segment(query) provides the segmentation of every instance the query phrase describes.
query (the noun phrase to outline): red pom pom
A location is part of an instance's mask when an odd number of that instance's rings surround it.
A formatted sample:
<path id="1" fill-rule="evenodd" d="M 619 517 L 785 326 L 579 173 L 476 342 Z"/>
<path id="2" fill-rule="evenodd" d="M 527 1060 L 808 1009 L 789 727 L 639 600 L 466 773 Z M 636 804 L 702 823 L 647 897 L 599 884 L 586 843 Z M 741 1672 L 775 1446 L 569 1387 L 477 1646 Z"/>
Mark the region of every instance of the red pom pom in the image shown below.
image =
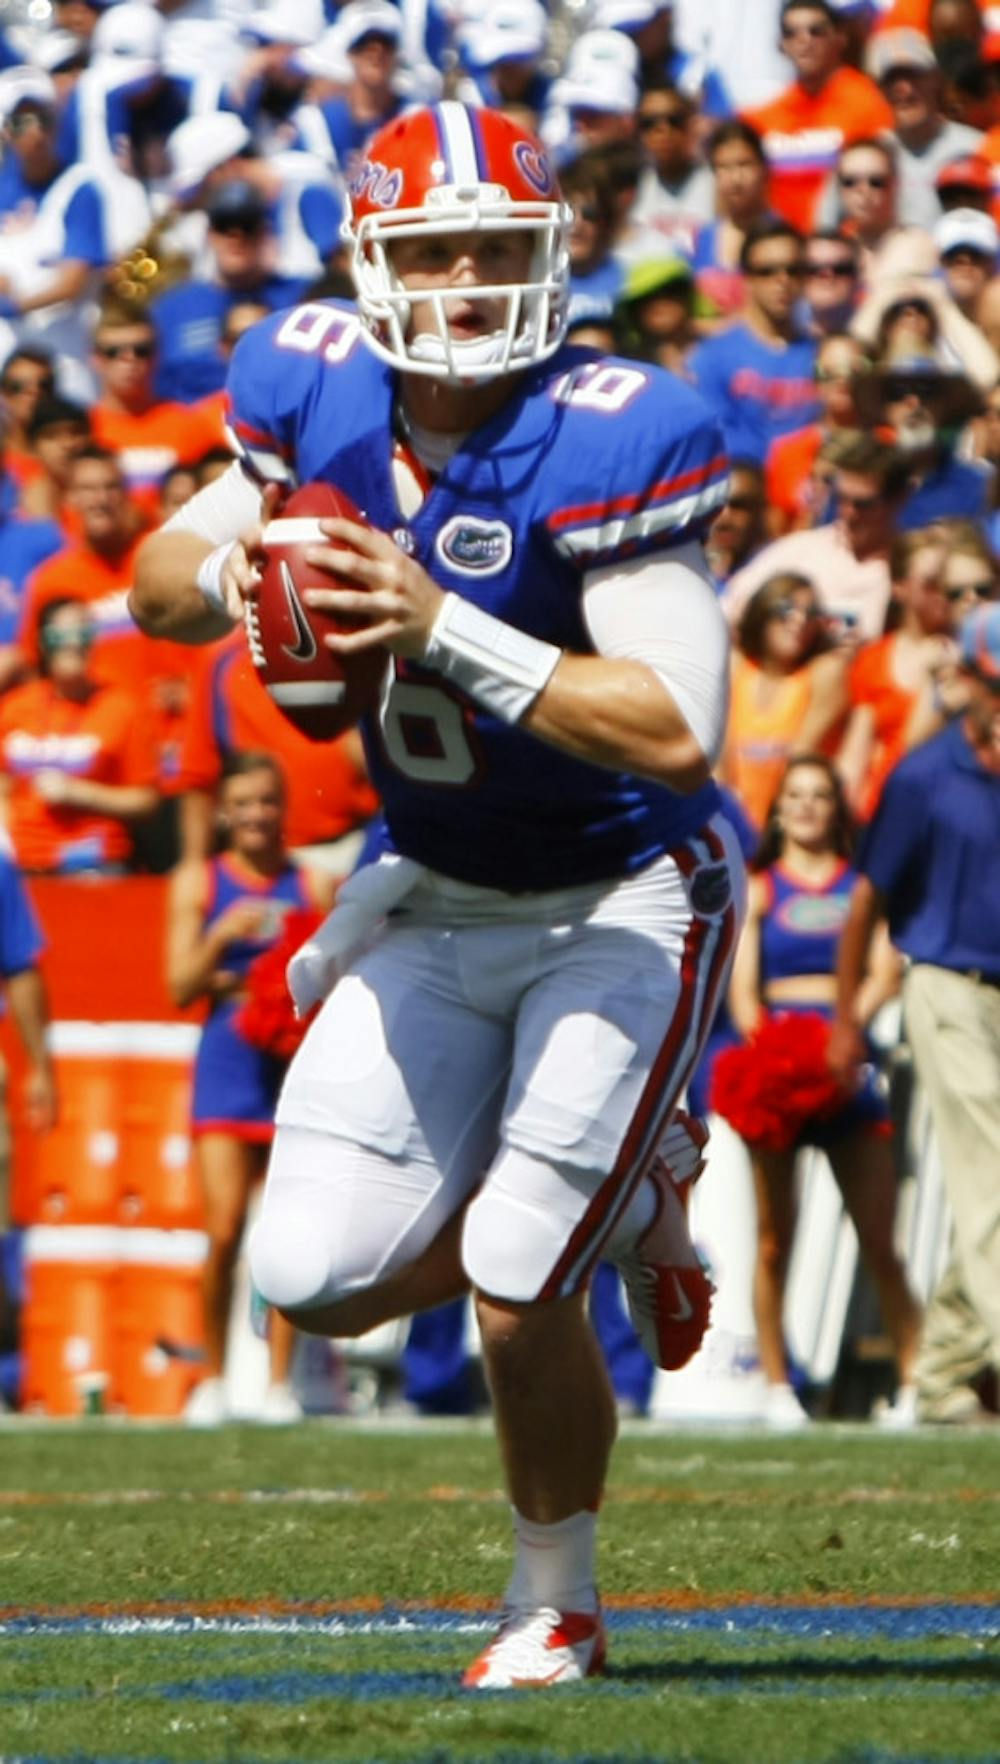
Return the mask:
<path id="1" fill-rule="evenodd" d="M 276 940 L 252 962 L 246 976 L 248 995 L 235 1018 L 235 1026 L 251 1045 L 285 1062 L 295 1053 L 315 1012 L 302 1019 L 296 1018 L 286 979 L 286 971 L 290 959 L 322 922 L 323 915 L 315 911 L 301 909 L 289 912 L 284 919 L 282 930 Z"/>
<path id="2" fill-rule="evenodd" d="M 830 1073 L 826 1057 L 830 1031 L 829 1021 L 818 1012 L 768 1013 L 747 1041 L 721 1052 L 714 1061 L 709 1092 L 710 1107 L 728 1121 L 747 1143 L 769 1150 L 790 1150 L 810 1121 L 827 1119 L 844 1106 L 851 1096 Z"/>

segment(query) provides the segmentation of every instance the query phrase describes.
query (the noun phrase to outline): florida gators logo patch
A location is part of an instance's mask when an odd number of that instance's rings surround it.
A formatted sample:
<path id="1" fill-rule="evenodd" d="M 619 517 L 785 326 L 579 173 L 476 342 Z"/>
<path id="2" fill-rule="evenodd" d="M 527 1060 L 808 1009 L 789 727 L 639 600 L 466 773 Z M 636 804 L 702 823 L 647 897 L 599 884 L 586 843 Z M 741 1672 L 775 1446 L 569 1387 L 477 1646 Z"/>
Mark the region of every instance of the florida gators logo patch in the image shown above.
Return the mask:
<path id="1" fill-rule="evenodd" d="M 494 575 L 503 571 L 511 560 L 513 549 L 512 529 L 502 520 L 486 520 L 478 517 L 458 515 L 451 518 L 438 534 L 435 548 L 440 559 L 447 567 L 460 573 L 479 575 Z"/>

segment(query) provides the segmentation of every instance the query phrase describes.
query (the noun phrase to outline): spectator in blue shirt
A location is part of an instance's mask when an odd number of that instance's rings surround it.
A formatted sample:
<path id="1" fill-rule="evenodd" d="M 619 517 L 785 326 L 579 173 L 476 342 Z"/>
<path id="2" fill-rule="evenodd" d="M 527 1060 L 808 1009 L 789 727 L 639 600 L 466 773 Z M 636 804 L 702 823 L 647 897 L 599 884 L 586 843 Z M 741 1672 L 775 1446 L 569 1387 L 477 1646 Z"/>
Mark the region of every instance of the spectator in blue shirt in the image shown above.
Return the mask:
<path id="1" fill-rule="evenodd" d="M 22 614 L 24 590 L 28 578 L 38 565 L 65 545 L 65 534 L 54 521 L 25 519 L 17 511 L 17 487 L 4 469 L 2 436 L 0 436 L 0 694 L 18 678 L 23 660 L 16 641 Z"/>
<path id="2" fill-rule="evenodd" d="M 965 426 L 983 410 L 983 400 L 966 375 L 943 364 L 931 346 L 907 346 L 858 380 L 858 412 L 867 422 L 892 429 L 898 447 L 909 457 L 912 469 L 911 485 L 898 517 L 900 530 L 915 530 L 940 519 L 957 518 L 987 521 L 992 503 L 993 469 L 983 462 L 958 458 L 958 444 Z"/>
<path id="3" fill-rule="evenodd" d="M 978 1375 L 1000 1372 L 1000 795 L 1000 604 L 990 603 L 975 610 L 961 626 L 960 650 L 968 698 L 966 711 L 929 742 L 907 755 L 890 775 L 856 864 L 860 872 L 840 947 L 837 1020 L 831 1043 L 831 1064 L 846 1078 L 863 1058 L 853 1008 L 875 924 L 885 916 L 893 942 L 910 960 L 904 984 L 905 1023 L 916 1069 L 930 1104 L 954 1226 L 951 1258 L 929 1304 L 916 1372 L 916 1419 L 967 1424 L 984 1418 L 975 1386 Z"/>
<path id="4" fill-rule="evenodd" d="M 216 264 L 215 278 L 189 281 L 170 289 L 153 304 L 152 313 L 159 340 L 158 397 L 193 401 L 221 390 L 226 378 L 227 360 L 220 346 L 224 319 L 231 307 L 253 298 L 273 311 L 296 303 L 305 296 L 307 280 L 277 275 L 270 268 L 273 245 L 268 206 L 257 190 L 245 180 L 235 180 L 214 191 L 207 206 L 209 224 L 207 243 Z"/>
<path id="5" fill-rule="evenodd" d="M 749 229 L 740 252 L 740 266 L 746 280 L 747 300 L 742 319 L 697 347 L 690 360 L 692 377 L 722 421 L 729 452 L 764 463 L 772 441 L 819 418 L 819 407 L 814 380 L 815 342 L 799 334 L 795 314 L 802 287 L 804 264 L 803 240 L 797 230 L 783 220 L 764 220 Z"/>
<path id="6" fill-rule="evenodd" d="M 351 162 L 372 133 L 398 114 L 404 104 L 394 85 L 402 26 L 400 14 L 390 0 L 352 0 L 340 12 L 337 29 L 351 69 L 351 80 L 342 95 L 330 99 L 319 106 L 332 144 L 334 162 L 345 177 L 350 175 Z"/>

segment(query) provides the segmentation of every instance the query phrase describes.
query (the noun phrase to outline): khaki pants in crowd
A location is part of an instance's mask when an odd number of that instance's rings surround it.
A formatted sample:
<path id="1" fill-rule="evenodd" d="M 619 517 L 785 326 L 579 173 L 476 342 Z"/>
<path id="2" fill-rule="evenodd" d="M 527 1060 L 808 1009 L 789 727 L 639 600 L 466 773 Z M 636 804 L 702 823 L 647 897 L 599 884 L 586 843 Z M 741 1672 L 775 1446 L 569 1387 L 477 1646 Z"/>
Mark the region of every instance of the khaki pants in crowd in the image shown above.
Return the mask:
<path id="1" fill-rule="evenodd" d="M 969 1380 L 989 1368 L 1000 1370 L 1000 988 L 956 972 L 926 964 L 913 964 L 904 981 L 904 1019 L 919 1079 L 927 1095 L 942 1163 L 946 1193 L 954 1220 L 954 1239 L 950 1261 L 928 1305 L 916 1375 L 920 1413 L 927 1420 L 960 1419 L 963 1407 L 971 1407 Z"/>

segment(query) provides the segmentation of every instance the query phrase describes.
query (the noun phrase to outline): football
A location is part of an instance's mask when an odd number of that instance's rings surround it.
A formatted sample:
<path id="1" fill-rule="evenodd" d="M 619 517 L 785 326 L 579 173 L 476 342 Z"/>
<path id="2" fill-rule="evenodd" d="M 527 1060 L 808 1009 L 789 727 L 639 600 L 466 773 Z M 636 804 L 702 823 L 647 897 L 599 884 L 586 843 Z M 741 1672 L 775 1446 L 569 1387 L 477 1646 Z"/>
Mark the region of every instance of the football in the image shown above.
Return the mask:
<path id="1" fill-rule="evenodd" d="M 245 619 L 249 652 L 259 678 L 278 709 L 311 740 L 333 739 L 355 725 L 378 700 L 390 653 L 381 646 L 348 657 L 336 655 L 322 642 L 325 634 L 348 628 L 344 622 L 304 603 L 306 589 L 335 586 L 337 579 L 306 560 L 308 549 L 328 542 L 318 526 L 321 519 L 337 516 L 365 524 L 365 517 L 346 494 L 328 483 L 311 483 L 297 489 L 265 527 L 261 540 L 266 554 L 257 600 L 246 604 Z"/>

